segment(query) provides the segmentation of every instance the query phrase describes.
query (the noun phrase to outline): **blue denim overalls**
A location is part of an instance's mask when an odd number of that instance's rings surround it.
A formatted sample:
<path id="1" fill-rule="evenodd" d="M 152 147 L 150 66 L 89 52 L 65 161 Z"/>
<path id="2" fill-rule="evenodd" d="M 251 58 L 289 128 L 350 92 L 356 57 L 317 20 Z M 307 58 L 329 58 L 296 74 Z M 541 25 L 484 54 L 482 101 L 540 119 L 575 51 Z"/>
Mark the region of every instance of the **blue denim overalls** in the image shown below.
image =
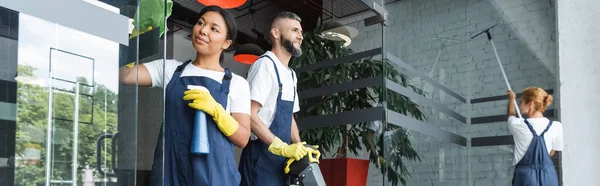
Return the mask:
<path id="1" fill-rule="evenodd" d="M 190 148 L 193 131 L 194 118 L 196 109 L 187 106 L 192 101 L 184 101 L 183 97 L 188 85 L 197 85 L 206 87 L 217 102 L 226 107 L 230 83 L 232 78 L 232 74 L 230 70 L 226 68 L 222 83 L 220 83 L 208 77 L 196 76 L 189 76 L 181 77 L 182 72 L 186 65 L 190 64 L 191 60 L 178 66 L 166 88 L 164 139 L 162 138 L 163 134 L 161 133 L 155 152 L 154 161 L 152 172 L 152 185 L 177 186 L 207 186 L 211 185 L 218 186 L 237 186 L 240 182 L 240 175 L 236 168 L 234 157 L 233 143 L 219 130 L 212 117 L 207 116 L 207 126 L 210 148 L 210 153 L 205 155 L 196 155 L 190 153 Z"/>
<path id="2" fill-rule="evenodd" d="M 286 159 L 284 157 L 273 154 L 268 151 L 268 145 L 258 139 L 256 140 L 251 140 L 243 150 L 239 169 L 242 175 L 242 181 L 241 186 L 280 186 L 289 185 L 289 177 L 284 174 L 284 163 Z M 277 80 L 279 87 L 279 92 L 277 96 L 276 111 L 272 122 L 269 128 L 272 133 L 286 143 L 290 144 L 291 132 L 291 126 L 294 103 L 294 101 L 288 101 L 282 100 L 282 85 L 276 64 L 268 55 L 262 55 L 261 57 L 267 57 L 272 61 L 277 76 Z M 294 89 L 294 98 L 291 100 L 295 100 L 295 86 Z M 292 77 L 294 77 L 294 73 L 292 71 Z"/>
<path id="3" fill-rule="evenodd" d="M 544 131 L 538 136 L 530 123 L 526 119 L 524 120 L 533 135 L 532 141 L 523 157 L 518 163 L 515 168 L 513 180 L 513 186 L 558 186 L 558 179 L 555 167 L 547 150 L 546 144 L 544 139 L 544 135 L 552 125 L 552 121 L 550 121 Z"/>

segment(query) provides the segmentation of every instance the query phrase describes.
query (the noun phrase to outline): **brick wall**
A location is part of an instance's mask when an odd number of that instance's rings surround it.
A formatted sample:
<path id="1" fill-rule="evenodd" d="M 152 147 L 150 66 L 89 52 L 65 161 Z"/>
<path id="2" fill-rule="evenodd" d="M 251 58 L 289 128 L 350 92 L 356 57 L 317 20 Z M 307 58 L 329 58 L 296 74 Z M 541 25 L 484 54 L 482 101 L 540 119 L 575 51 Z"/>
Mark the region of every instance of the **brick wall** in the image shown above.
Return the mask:
<path id="1" fill-rule="evenodd" d="M 381 26 L 377 25 L 366 27 L 361 20 L 375 14 L 365 13 L 338 20 L 344 24 L 355 27 L 360 31 L 360 35 L 353 39 L 352 48 L 357 51 L 363 51 L 381 46 L 382 38 L 387 42 L 386 51 L 426 74 L 431 73 L 434 79 L 460 95 L 468 99 L 502 95 L 506 95 L 506 86 L 495 58 L 493 48 L 484 35 L 471 39 L 473 35 L 490 26 L 498 24 L 492 31 L 492 36 L 509 80 L 513 89 L 518 92 L 529 86 L 537 86 L 547 89 L 553 89 L 556 82 L 555 10 L 553 1 L 533 0 L 493 0 L 489 1 L 475 0 L 428 0 L 424 1 L 405 0 L 385 5 L 388 14 L 387 37 L 381 38 Z M 513 157 L 511 145 L 466 148 L 413 131 L 413 146 L 421 156 L 422 162 L 406 162 L 412 175 L 407 185 L 509 185 L 512 174 L 510 170 Z M 430 122 L 443 129 L 468 138 L 493 136 L 510 135 L 504 122 L 470 125 L 459 122 L 431 108 L 424 107 Z M 428 87 L 429 98 L 441 103 L 467 117 L 477 117 L 506 114 L 506 100 L 482 103 L 470 105 L 461 103 L 447 94 Z M 381 185 L 382 177 L 377 170 L 371 167 L 369 185 Z M 446 41 L 434 70 L 431 69 L 442 46 L 442 40 L 433 38 L 453 39 L 457 41 Z M 419 78 L 413 78 L 413 84 L 427 88 Z"/>

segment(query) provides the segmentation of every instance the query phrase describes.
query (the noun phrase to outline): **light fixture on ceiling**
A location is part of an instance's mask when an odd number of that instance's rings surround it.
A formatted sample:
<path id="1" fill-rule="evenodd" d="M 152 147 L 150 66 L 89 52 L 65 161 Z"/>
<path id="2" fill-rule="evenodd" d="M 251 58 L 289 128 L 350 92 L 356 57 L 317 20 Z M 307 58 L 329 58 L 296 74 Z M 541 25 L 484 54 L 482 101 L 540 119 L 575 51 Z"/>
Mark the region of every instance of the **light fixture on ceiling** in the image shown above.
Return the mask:
<path id="1" fill-rule="evenodd" d="M 358 34 L 358 30 L 354 28 L 349 26 L 343 25 L 340 23 L 332 20 L 332 21 L 327 22 L 323 23 L 321 35 L 323 38 L 334 41 L 343 41 L 343 46 L 346 47 L 350 45 L 351 43 L 352 38 L 356 37 Z M 331 1 L 331 9 L 332 7 L 331 16 L 333 20 L 336 17 L 334 12 L 333 9 L 336 5 L 334 5 L 334 1 L 332 0 Z"/>
<path id="2" fill-rule="evenodd" d="M 340 24 L 339 22 L 325 22 L 323 25 L 323 31 L 321 32 L 321 36 L 326 39 L 334 41 L 342 41 L 344 42 L 343 46 L 346 47 L 350 45 L 351 43 L 351 39 L 357 36 L 358 34 L 358 30 L 352 27 Z"/>
<path id="3" fill-rule="evenodd" d="M 233 58 L 238 62 L 245 64 L 253 64 L 259 57 L 260 56 L 266 52 L 257 45 L 252 43 L 246 43 L 236 50 Z"/>
<path id="4" fill-rule="evenodd" d="M 236 8 L 246 3 L 246 0 L 196 0 L 200 3 L 206 6 L 211 6 L 213 5 L 218 6 L 224 9 L 227 9 Z"/>
<path id="5" fill-rule="evenodd" d="M 264 54 L 265 52 L 261 47 L 255 44 L 251 43 L 247 43 L 237 48 L 234 54 L 234 60 L 243 64 L 247 64 L 250 65 L 254 63 L 259 57 L 260 56 Z M 252 21 L 254 25 L 254 28 L 250 30 L 256 34 L 257 34 L 257 38 L 262 38 L 263 37 L 261 33 L 257 30 L 255 29 L 256 27 L 256 23 L 254 17 L 254 13 L 257 11 L 252 7 L 254 4 L 254 0 L 252 0 L 250 5 L 249 12 L 252 17 Z"/>

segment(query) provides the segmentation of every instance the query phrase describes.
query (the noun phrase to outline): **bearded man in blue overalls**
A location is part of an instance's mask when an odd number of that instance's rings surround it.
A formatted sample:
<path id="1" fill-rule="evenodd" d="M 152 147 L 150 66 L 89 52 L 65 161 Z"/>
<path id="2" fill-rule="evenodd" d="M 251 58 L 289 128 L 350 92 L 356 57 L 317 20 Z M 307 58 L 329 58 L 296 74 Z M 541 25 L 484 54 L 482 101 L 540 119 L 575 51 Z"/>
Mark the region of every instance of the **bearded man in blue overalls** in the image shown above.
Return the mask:
<path id="1" fill-rule="evenodd" d="M 321 152 L 304 146 L 305 142 L 301 142 L 297 125 L 292 114 L 300 110 L 296 88 L 297 82 L 296 74 L 288 65 L 292 56 L 296 57 L 302 54 L 301 45 L 303 38 L 302 34 L 301 20 L 296 14 L 289 12 L 280 12 L 271 20 L 270 33 L 270 38 L 272 42 L 272 49 L 260 57 L 250 68 L 247 79 L 249 83 L 251 95 L 251 129 L 253 134 L 249 143 L 243 150 L 240 161 L 239 169 L 242 176 L 241 186 L 276 186 L 289 185 L 289 177 L 284 174 L 285 160 L 291 158 L 298 160 L 309 154 L 314 154 L 318 158 Z"/>

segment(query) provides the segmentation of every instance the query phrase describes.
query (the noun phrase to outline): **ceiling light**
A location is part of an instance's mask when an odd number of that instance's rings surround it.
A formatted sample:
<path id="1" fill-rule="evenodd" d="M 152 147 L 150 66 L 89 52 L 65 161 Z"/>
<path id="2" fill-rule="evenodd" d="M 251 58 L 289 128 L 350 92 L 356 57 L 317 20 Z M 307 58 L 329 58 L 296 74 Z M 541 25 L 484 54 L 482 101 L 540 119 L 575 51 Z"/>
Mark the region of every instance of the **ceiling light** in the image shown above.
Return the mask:
<path id="1" fill-rule="evenodd" d="M 354 28 L 349 26 L 343 25 L 337 22 L 327 22 L 323 24 L 323 31 L 321 32 L 321 36 L 326 39 L 334 41 L 343 41 L 344 43 L 344 47 L 348 47 L 351 43 L 351 39 L 357 36 L 358 34 L 358 30 Z"/>
<path id="2" fill-rule="evenodd" d="M 258 58 L 260 56 L 266 52 L 258 46 L 258 45 L 250 43 L 248 43 L 243 45 L 235 51 L 234 58 L 234 60 L 244 64 L 253 64 Z"/>
<path id="3" fill-rule="evenodd" d="M 210 6 L 215 5 L 220 7 L 224 9 L 236 8 L 245 4 L 246 0 L 196 0 L 200 3 L 206 6 Z"/>

